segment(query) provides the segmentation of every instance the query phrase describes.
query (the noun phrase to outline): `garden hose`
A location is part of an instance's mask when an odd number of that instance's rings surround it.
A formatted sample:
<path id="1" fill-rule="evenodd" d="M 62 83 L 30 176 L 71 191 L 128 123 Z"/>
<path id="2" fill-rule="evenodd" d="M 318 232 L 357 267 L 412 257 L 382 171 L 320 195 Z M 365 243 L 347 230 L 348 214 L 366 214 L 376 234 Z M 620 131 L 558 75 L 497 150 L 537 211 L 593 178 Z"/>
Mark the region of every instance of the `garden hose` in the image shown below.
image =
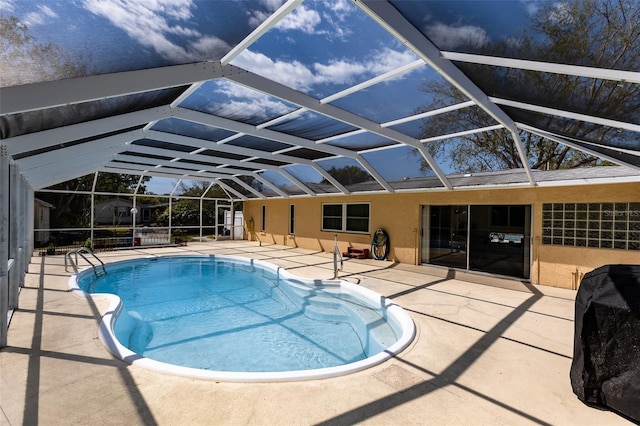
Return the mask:
<path id="1" fill-rule="evenodd" d="M 371 246 L 371 252 L 374 259 L 379 260 L 387 260 L 389 253 L 389 235 L 382 229 L 380 228 L 375 231 L 372 241 Z"/>

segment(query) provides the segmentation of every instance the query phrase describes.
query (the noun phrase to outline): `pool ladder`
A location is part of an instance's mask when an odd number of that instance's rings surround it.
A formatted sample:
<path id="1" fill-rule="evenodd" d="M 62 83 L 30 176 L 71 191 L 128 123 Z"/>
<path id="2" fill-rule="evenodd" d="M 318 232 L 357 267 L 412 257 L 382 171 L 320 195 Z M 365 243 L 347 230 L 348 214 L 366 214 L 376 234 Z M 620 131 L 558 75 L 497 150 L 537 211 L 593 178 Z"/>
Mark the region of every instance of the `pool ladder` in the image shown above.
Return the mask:
<path id="1" fill-rule="evenodd" d="M 68 264 L 71 263 L 75 272 L 78 273 L 78 255 L 80 255 L 93 269 L 95 275 L 97 276 L 106 274 L 106 270 L 104 264 L 90 248 L 86 247 L 82 247 L 80 248 L 68 251 L 65 255 L 65 271 L 68 271 Z M 89 255 L 99 262 L 99 265 L 93 263 L 86 255 Z M 71 258 L 71 254 L 75 254 L 75 261 Z M 101 272 L 99 271 L 97 266 L 100 266 Z"/>
<path id="2" fill-rule="evenodd" d="M 338 279 L 339 275 L 338 270 L 338 260 L 339 258 L 340 266 L 339 270 L 343 271 L 343 258 L 338 246 L 337 239 L 337 233 L 334 237 L 333 263 L 334 275 L 333 279 Z"/>

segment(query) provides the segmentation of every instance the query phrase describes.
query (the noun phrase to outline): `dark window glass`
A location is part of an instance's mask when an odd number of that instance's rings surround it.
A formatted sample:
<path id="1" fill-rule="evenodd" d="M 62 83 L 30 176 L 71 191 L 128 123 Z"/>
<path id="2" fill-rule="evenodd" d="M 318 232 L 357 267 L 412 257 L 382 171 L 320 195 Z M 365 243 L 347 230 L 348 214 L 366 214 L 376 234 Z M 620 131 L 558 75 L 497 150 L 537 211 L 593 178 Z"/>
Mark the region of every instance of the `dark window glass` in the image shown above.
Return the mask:
<path id="1" fill-rule="evenodd" d="M 510 226 L 519 227 L 525 227 L 525 222 L 526 210 L 527 212 L 526 206 L 510 206 Z"/>
<path id="2" fill-rule="evenodd" d="M 333 230 L 340 231 L 342 226 L 342 219 L 340 218 L 336 218 L 327 217 L 323 218 L 323 229 L 328 230 Z"/>
<path id="3" fill-rule="evenodd" d="M 493 226 L 508 226 L 509 222 L 509 206 L 492 206 L 491 225 Z"/>
<path id="4" fill-rule="evenodd" d="M 290 217 L 289 232 L 290 234 L 294 234 L 295 232 L 295 205 L 291 204 L 290 207 Z"/>
<path id="5" fill-rule="evenodd" d="M 322 228 L 326 230 L 333 230 L 342 231 L 342 204 L 323 204 L 323 223 Z"/>
<path id="6" fill-rule="evenodd" d="M 346 207 L 346 214 L 347 218 L 346 227 L 346 231 L 361 232 L 369 232 L 369 204 L 348 204 Z"/>

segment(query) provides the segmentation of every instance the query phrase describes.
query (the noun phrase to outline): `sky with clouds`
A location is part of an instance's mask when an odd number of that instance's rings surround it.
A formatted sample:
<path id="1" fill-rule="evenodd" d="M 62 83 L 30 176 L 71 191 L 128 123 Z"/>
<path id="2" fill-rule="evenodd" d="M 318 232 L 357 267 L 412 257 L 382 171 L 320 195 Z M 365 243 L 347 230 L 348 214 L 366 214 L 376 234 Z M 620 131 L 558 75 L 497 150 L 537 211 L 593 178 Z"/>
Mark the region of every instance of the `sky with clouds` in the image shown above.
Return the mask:
<path id="1" fill-rule="evenodd" d="M 216 1 L 201 0 L 52 0 L 39 2 L 32 0 L 0 0 L 0 9 L 4 15 L 15 15 L 29 28 L 29 32 L 42 43 L 53 42 L 72 55 L 79 52 L 98 73 L 219 59 L 283 4 L 283 0 Z M 321 99 L 415 61 L 418 57 L 347 0 L 306 0 L 231 62 L 235 65 Z M 475 2 L 398 2 L 398 6 L 435 43 L 445 49 L 454 49 L 462 43 L 472 42 L 480 46 L 512 33 L 523 19 L 535 12 L 538 2 L 526 0 L 506 1 Z M 425 66 L 404 73 L 387 82 L 380 83 L 364 92 L 365 96 L 352 95 L 336 103 L 353 111 L 371 109 L 371 100 L 381 101 L 388 110 L 383 114 L 371 112 L 370 119 L 389 120 L 413 114 L 426 99 L 417 89 L 421 80 L 440 77 Z M 276 117 L 296 109 L 286 102 L 220 79 L 204 85 L 191 102 L 199 109 L 228 115 Z M 402 177 L 389 172 L 390 179 Z M 413 92 L 416 99 L 406 99 Z"/>
<path id="2" fill-rule="evenodd" d="M 99 72 L 121 71 L 124 66 L 131 69 L 215 59 L 219 59 L 283 4 L 283 0 L 228 1 L 184 0 L 87 0 L 37 2 L 32 0 L 0 0 L 0 7 L 4 14 L 16 15 L 42 43 L 53 42 L 69 52 L 82 52 Z M 232 63 L 317 97 L 328 96 L 340 90 L 414 61 L 417 57 L 356 8 L 349 0 L 306 0 L 239 56 Z M 535 12 L 536 2 L 528 0 L 500 2 L 502 11 L 486 11 L 485 2 L 454 1 L 398 2 L 398 7 L 405 7 L 420 23 L 424 32 L 439 46 L 450 50 L 467 41 L 483 46 L 525 15 Z"/>

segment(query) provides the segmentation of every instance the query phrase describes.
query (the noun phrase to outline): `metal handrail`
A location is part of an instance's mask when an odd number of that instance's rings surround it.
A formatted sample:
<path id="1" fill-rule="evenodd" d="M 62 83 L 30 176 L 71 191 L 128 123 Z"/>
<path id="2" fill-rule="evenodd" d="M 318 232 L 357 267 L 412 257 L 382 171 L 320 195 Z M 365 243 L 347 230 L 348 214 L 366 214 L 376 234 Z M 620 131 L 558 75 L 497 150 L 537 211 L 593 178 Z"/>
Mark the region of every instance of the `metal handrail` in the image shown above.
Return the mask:
<path id="1" fill-rule="evenodd" d="M 338 260 L 339 258 L 340 266 L 339 270 L 343 271 L 343 258 L 338 246 L 337 239 L 337 233 L 334 237 L 333 263 L 334 273 L 334 279 L 338 279 L 339 275 L 338 270 Z"/>
<path id="2" fill-rule="evenodd" d="M 99 275 L 98 270 L 95 264 L 89 260 L 85 254 L 90 254 L 93 258 L 99 262 L 102 269 L 102 273 L 106 275 L 106 270 L 104 262 L 100 259 L 97 256 L 90 248 L 86 247 L 82 247 L 80 248 L 68 251 L 65 255 L 65 271 L 68 271 L 68 261 L 71 262 L 75 272 L 78 273 L 77 263 L 78 265 L 78 255 L 80 255 L 93 269 L 95 275 L 98 276 Z M 75 254 L 75 263 L 70 256 L 71 254 Z"/>

